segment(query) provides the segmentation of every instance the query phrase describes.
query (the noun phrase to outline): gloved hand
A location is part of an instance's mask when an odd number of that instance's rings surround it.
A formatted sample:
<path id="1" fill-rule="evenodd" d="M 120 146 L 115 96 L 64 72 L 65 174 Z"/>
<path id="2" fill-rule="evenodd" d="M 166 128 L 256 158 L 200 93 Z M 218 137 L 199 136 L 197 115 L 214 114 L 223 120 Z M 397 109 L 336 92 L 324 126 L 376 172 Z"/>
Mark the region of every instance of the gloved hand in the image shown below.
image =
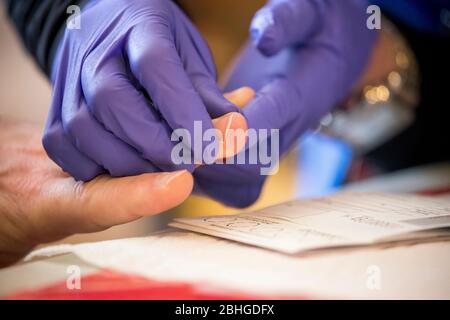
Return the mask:
<path id="1" fill-rule="evenodd" d="M 171 160 L 171 152 L 175 142 L 170 141 L 172 130 L 180 128 L 188 129 L 193 135 L 194 121 L 202 121 L 203 130 L 213 127 L 211 119 L 232 111 L 237 111 L 237 107 L 225 100 L 216 85 L 216 71 L 209 49 L 191 22 L 172 1 L 164 0 L 89 0 L 81 12 L 81 29 L 66 30 L 59 46 L 53 63 L 52 80 L 54 87 L 52 103 L 43 141 L 47 153 L 59 166 L 79 180 L 89 180 L 102 173 L 106 172 L 113 176 L 124 176 L 159 171 L 170 171 L 183 169 L 194 170 L 194 164 L 175 166 Z"/>
<path id="2" fill-rule="evenodd" d="M 273 0 L 257 12 L 251 24 L 250 32 L 254 46 L 248 46 L 237 61 L 225 91 L 248 85 L 258 91 L 256 97 L 242 110 L 250 129 L 280 129 L 280 154 L 284 154 L 306 130 L 317 126 L 321 118 L 347 96 L 363 71 L 371 52 L 377 33 L 366 28 L 367 10 L 368 3 L 363 0 L 330 1 L 324 0 Z M 266 177 L 260 174 L 261 164 L 247 165 L 214 165 L 201 168 L 195 172 L 196 189 L 228 205 L 242 207 L 252 204 L 258 197 Z"/>

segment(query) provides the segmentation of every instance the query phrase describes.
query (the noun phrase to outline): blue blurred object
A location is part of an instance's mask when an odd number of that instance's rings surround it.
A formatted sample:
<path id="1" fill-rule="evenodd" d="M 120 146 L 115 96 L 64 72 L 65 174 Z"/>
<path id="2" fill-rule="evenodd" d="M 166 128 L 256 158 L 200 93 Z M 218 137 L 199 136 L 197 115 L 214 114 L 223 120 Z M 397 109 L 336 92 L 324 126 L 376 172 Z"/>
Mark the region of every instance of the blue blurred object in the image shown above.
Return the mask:
<path id="1" fill-rule="evenodd" d="M 437 34 L 441 33 L 449 33 L 450 29 L 447 21 L 443 21 L 443 17 L 448 15 L 444 13 L 450 12 L 450 0 L 371 0 L 370 2 L 381 7 L 382 10 L 398 19 L 404 23 L 416 29 L 424 32 Z"/>
<path id="2" fill-rule="evenodd" d="M 341 140 L 318 133 L 308 133 L 303 136 L 299 142 L 298 172 L 296 192 L 296 196 L 300 198 L 306 198 L 323 196 L 337 191 L 343 183 L 350 166 L 353 155 L 353 151 L 349 144 Z"/>

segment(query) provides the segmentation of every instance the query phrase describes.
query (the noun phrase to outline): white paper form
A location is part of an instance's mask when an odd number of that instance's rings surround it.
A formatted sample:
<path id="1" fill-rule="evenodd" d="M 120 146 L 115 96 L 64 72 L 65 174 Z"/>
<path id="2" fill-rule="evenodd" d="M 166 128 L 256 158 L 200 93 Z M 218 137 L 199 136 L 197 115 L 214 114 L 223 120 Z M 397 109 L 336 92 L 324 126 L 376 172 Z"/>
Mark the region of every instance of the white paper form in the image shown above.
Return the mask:
<path id="1" fill-rule="evenodd" d="M 450 234 L 448 229 L 442 229 L 450 226 L 450 203 L 444 200 L 434 199 L 429 197 L 395 194 L 376 194 L 342 193 L 331 197 L 302 201 L 293 201 L 271 207 L 248 214 L 228 216 L 180 219 L 176 219 L 171 226 L 229 239 L 288 253 L 294 253 L 302 251 L 327 247 L 370 244 L 391 240 L 412 239 L 411 234 L 419 231 L 442 228 L 435 232 L 428 233 L 427 237 Z M 417 234 L 417 239 L 422 238 Z"/>

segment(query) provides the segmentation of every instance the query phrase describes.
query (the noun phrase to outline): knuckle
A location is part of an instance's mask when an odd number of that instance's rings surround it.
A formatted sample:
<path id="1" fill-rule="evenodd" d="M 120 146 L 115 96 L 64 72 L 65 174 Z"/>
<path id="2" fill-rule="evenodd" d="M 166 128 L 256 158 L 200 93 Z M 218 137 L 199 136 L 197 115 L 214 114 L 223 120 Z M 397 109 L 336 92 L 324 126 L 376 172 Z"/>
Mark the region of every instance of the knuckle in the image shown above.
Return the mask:
<path id="1" fill-rule="evenodd" d="M 95 75 L 89 76 L 85 75 L 83 78 L 83 91 L 85 95 L 88 106 L 94 111 L 101 111 L 102 107 L 110 105 L 108 102 L 114 94 L 115 90 L 115 86 L 111 84 L 111 79 L 99 79 L 99 77 Z"/>
<path id="2" fill-rule="evenodd" d="M 68 120 L 64 127 L 64 130 L 69 134 L 73 136 L 77 136 L 78 137 L 80 132 L 85 132 L 88 127 L 89 119 L 87 112 L 79 111 L 78 111 Z"/>
<path id="3" fill-rule="evenodd" d="M 58 146 L 62 145 L 63 141 L 63 135 L 64 133 L 56 127 L 50 127 L 45 130 L 45 131 L 42 138 L 42 143 L 45 150 L 49 156 L 53 158 L 53 157 L 57 156 L 58 152 Z"/>
<path id="4" fill-rule="evenodd" d="M 169 40 L 162 39 L 158 43 L 152 42 L 154 43 L 149 44 L 142 50 L 137 54 L 136 60 L 136 64 L 139 69 L 148 69 L 152 70 L 158 68 L 160 62 L 162 62 L 172 55 L 175 48 L 173 43 Z"/>
<path id="5" fill-rule="evenodd" d="M 46 130 L 42 138 L 42 143 L 45 150 L 50 159 L 51 159 L 60 167 L 65 171 L 74 176 L 74 173 L 67 167 L 65 159 L 67 155 L 63 147 L 67 142 L 64 136 L 64 132 L 58 127 L 52 127 L 47 129 Z"/>
<path id="6" fill-rule="evenodd" d="M 81 69 L 81 79 L 83 87 L 84 89 L 85 87 L 89 88 L 88 84 L 89 85 L 93 83 L 92 78 L 93 80 L 96 76 L 97 72 L 97 58 L 94 58 L 93 55 L 88 55 L 84 60 Z"/>
<path id="7" fill-rule="evenodd" d="M 70 143 L 67 139 L 64 131 L 61 126 L 50 126 L 45 131 L 42 138 L 42 143 L 47 154 L 54 162 L 78 181 L 89 181 L 103 172 L 104 171 L 100 167 L 93 163 L 79 163 L 78 166 L 74 166 L 72 158 L 75 155 L 67 150 L 67 144 Z"/>
<path id="8" fill-rule="evenodd" d="M 88 105 L 94 114 L 98 115 L 104 113 L 105 109 L 109 109 L 110 105 L 111 105 L 110 100 L 113 96 L 115 91 L 112 85 L 108 82 L 103 81 L 95 85 L 96 86 L 92 90 L 88 99 Z"/>

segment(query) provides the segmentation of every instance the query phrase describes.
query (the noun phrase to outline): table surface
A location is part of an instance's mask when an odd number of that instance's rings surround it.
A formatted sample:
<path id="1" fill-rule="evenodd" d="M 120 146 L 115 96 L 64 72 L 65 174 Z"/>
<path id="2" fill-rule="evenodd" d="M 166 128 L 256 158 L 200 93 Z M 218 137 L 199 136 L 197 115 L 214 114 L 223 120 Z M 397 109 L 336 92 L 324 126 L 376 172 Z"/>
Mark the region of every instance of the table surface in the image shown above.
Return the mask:
<path id="1" fill-rule="evenodd" d="M 205 290 L 219 290 L 223 292 L 241 292 L 253 295 L 264 293 L 265 296 L 339 298 L 403 298 L 407 299 L 426 298 L 450 299 L 450 242 L 444 241 L 386 248 L 378 246 L 361 249 L 332 250 L 328 252 L 299 256 L 290 256 L 229 241 L 183 231 L 169 230 L 143 238 L 125 239 L 63 247 L 61 252 L 72 252 L 3 269 L 0 273 L 0 295 L 5 296 L 24 290 L 38 289 L 59 282 L 65 282 L 68 278 L 68 267 L 75 265 L 82 271 L 82 277 L 107 269 L 140 276 L 159 281 L 197 284 Z"/>
<path id="2" fill-rule="evenodd" d="M 75 245 L 66 245 L 42 249 L 34 254 L 33 261 L 0 270 L 0 296 L 4 297 L 25 290 L 34 290 L 59 282 L 65 282 L 68 278 L 68 267 L 74 265 L 80 268 L 83 278 L 106 269 L 140 276 L 157 281 L 179 283 L 191 283 L 206 290 L 264 295 L 268 297 L 373 298 L 399 298 L 412 299 L 429 298 L 450 299 L 450 241 L 433 242 L 391 247 L 374 246 L 357 249 L 331 250 L 313 254 L 298 256 L 286 255 L 226 240 L 174 229 L 169 229 L 141 238 L 133 238 Z M 413 181 L 422 181 L 421 187 L 432 190 L 443 190 L 450 185 L 449 164 L 404 171 L 353 186 L 349 190 L 374 191 L 401 191 L 406 187 L 419 184 Z"/>

